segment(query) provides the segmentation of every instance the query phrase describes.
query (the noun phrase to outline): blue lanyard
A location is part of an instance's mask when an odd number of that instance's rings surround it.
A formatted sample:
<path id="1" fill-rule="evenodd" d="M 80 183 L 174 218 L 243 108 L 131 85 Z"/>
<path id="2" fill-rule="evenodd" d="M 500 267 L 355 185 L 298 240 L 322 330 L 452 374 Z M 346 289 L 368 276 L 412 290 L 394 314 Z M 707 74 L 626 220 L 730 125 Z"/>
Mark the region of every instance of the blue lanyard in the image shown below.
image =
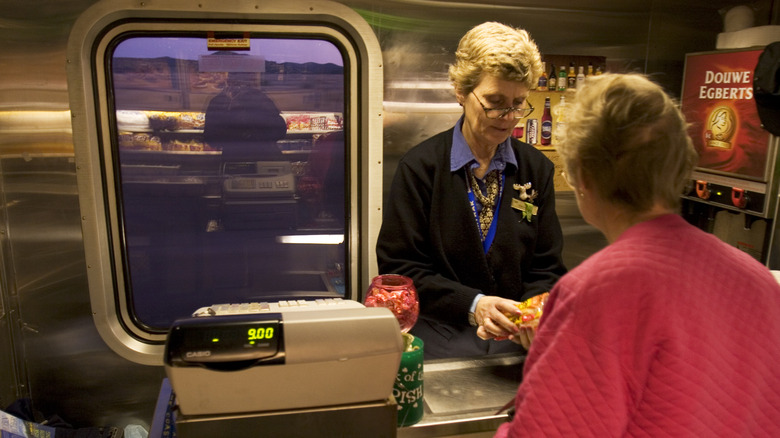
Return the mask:
<path id="1" fill-rule="evenodd" d="M 501 172 L 501 180 L 499 188 L 499 192 L 494 212 L 492 221 L 487 234 L 482 240 L 483 242 L 483 249 L 486 255 L 495 237 L 498 220 L 498 215 L 500 208 L 504 184 L 505 179 L 505 175 Z M 482 239 L 482 232 L 480 227 L 479 214 L 477 211 L 475 195 L 472 190 L 471 185 L 468 180 L 469 178 L 468 172 L 466 178 L 467 191 L 470 203 L 476 222 L 478 233 Z M 486 208 L 484 205 L 482 208 Z"/>

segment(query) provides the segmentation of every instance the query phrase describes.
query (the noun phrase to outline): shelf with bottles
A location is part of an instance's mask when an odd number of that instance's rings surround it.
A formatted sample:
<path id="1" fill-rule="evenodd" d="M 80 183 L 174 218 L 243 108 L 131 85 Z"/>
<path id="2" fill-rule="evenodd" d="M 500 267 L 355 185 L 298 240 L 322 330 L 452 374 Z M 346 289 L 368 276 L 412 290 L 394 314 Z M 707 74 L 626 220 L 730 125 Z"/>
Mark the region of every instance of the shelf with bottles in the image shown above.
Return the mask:
<path id="1" fill-rule="evenodd" d="M 528 99 L 535 109 L 529 117 L 520 121 L 514 131 L 513 136 L 534 146 L 555 164 L 554 188 L 556 192 L 566 192 L 572 190 L 561 173 L 563 169 L 561 158 L 555 147 L 558 139 L 558 134 L 563 127 L 565 122 L 564 110 L 565 110 L 567 96 L 572 96 L 568 93 L 545 91 L 532 91 Z M 543 130 L 549 129 L 549 137 L 543 138 Z M 549 127 L 544 127 L 545 121 L 549 122 Z M 537 130 L 529 136 L 529 130 Z M 549 108 L 544 108 L 549 104 Z"/>
<path id="2" fill-rule="evenodd" d="M 520 120 L 512 135 L 520 140 L 531 144 L 541 150 L 553 150 L 557 139 L 557 134 L 560 130 L 565 122 L 563 112 L 565 108 L 567 95 L 571 101 L 570 93 L 554 92 L 546 92 L 532 91 L 528 97 L 528 101 L 535 109 L 527 118 Z M 545 106 L 549 100 L 549 107 L 550 130 L 551 134 L 548 141 L 542 137 L 542 133 L 545 114 Z"/>
<path id="3" fill-rule="evenodd" d="M 557 139 L 557 135 L 564 126 L 564 111 L 567 97 L 571 101 L 577 86 L 581 86 L 586 76 L 599 74 L 606 68 L 606 57 L 593 56 L 545 55 L 543 59 L 544 75 L 539 79 L 538 86 L 529 92 L 528 103 L 536 110 L 520 123 L 513 134 L 517 138 L 527 142 L 542 150 L 553 150 Z M 546 115 L 545 106 L 549 107 Z"/>
<path id="4" fill-rule="evenodd" d="M 568 55 L 544 55 L 542 60 L 544 73 L 536 87 L 536 91 L 562 92 L 575 89 L 587 76 L 598 75 L 606 71 L 606 57 L 598 56 Z"/>
<path id="5" fill-rule="evenodd" d="M 541 132 L 542 126 L 539 120 L 532 117 L 541 115 L 534 111 L 528 119 L 521 120 L 518 124 L 513 133 L 514 136 L 522 141 L 527 141 L 528 124 L 536 124 L 537 134 L 537 142 L 532 145 L 539 150 L 549 159 L 554 163 L 555 167 L 554 186 L 556 192 L 564 192 L 572 190 L 563 177 L 562 172 L 563 168 L 562 161 L 558 152 L 555 147 L 556 138 L 556 134 L 561 128 L 561 115 L 553 116 L 552 114 L 556 109 L 560 109 L 564 106 L 560 105 L 556 108 L 551 107 L 552 125 L 551 140 L 549 144 L 541 144 Z M 529 120 L 535 120 L 530 123 Z"/>

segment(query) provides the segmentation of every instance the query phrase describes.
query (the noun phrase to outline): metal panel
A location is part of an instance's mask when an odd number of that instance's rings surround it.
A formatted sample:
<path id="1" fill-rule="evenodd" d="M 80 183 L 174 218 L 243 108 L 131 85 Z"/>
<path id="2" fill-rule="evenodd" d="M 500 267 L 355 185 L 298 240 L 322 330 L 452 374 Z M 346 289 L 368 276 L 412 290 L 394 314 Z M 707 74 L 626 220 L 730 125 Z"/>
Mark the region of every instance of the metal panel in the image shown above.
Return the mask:
<path id="1" fill-rule="evenodd" d="M 148 427 L 163 374 L 162 368 L 136 364 L 117 355 L 102 341 L 92 319 L 78 203 L 66 75 L 66 42 L 76 18 L 95 2 L 91 0 L 0 0 L 0 70 L 3 76 L 0 85 L 0 243 L 2 247 L 0 309 L 0 407 L 6 407 L 16 396 L 30 396 L 44 416 L 58 414 L 76 426 L 141 424 Z M 745 3 L 737 0 L 697 0 L 682 2 L 667 0 L 595 0 L 590 2 L 503 0 L 473 2 L 420 0 L 343 0 L 368 20 L 383 50 L 385 86 L 400 81 L 446 81 L 444 73 L 460 36 L 471 26 L 488 19 L 528 28 L 544 53 L 607 56 L 616 68 L 641 70 L 661 79 L 672 93 L 679 93 L 684 53 L 711 50 L 720 27 L 720 9 Z M 383 161 L 386 186 L 400 154 L 424 138 L 451 125 L 458 111 L 439 114 L 412 111 L 408 108 L 384 113 L 384 156 L 363 162 L 364 167 Z M 564 258 L 568 264 L 575 264 L 601 246 L 598 233 L 581 221 L 571 200 L 563 197 L 559 202 L 566 239 Z M 751 3 L 757 11 L 757 24 L 777 24 L 778 0 L 763 0 Z M 408 103 L 431 102 L 430 90 L 420 90 L 391 98 Z M 25 368 L 16 371 L 11 363 L 11 355 Z M 445 89 L 434 101 L 448 103 Z M 358 256 L 367 263 L 375 258 L 367 252 Z M 376 214 L 381 214 L 381 199 L 374 204 Z"/>

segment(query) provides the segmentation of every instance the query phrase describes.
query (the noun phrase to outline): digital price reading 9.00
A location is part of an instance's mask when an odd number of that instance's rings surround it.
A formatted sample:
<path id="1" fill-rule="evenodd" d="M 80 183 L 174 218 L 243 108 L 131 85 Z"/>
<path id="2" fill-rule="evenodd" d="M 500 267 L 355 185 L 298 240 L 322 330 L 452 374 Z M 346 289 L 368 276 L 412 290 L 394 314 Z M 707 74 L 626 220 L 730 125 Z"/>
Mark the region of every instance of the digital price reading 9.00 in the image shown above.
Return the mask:
<path id="1" fill-rule="evenodd" d="M 247 334 L 247 338 L 250 343 L 261 340 L 269 340 L 273 339 L 275 330 L 274 331 L 274 327 L 260 327 L 256 328 L 249 328 Z"/>

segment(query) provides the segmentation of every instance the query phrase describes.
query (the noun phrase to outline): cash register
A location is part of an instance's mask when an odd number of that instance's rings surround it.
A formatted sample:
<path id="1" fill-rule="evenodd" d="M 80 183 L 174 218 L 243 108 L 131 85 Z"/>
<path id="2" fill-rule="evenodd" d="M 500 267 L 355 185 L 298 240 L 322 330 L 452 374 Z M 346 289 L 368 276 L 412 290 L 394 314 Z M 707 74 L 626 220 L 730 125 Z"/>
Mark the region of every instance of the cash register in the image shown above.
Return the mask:
<path id="1" fill-rule="evenodd" d="M 223 223 L 227 229 L 285 228 L 294 223 L 296 215 L 295 180 L 291 163 L 287 161 L 252 161 L 250 162 L 225 162 L 222 169 L 223 179 L 222 189 L 223 197 Z"/>
<path id="2" fill-rule="evenodd" d="M 340 299 L 319 299 L 272 302 L 213 305 L 196 310 L 191 317 L 177 320 L 170 329 L 165 348 L 165 370 L 174 394 L 176 432 L 181 438 L 224 436 L 317 436 L 317 431 L 327 430 L 338 436 L 395 436 L 397 407 L 391 395 L 403 348 L 399 324 L 389 309 L 366 307 L 356 301 Z"/>

